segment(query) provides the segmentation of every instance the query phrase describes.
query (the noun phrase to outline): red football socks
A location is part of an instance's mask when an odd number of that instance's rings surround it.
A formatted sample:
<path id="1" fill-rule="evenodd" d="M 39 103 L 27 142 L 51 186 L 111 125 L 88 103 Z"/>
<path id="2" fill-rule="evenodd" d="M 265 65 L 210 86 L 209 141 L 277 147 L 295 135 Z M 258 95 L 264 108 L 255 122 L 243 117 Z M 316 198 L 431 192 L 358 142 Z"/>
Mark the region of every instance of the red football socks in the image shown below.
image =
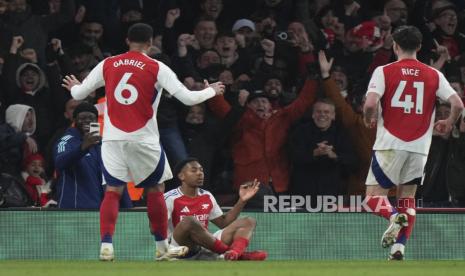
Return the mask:
<path id="1" fill-rule="evenodd" d="M 119 193 L 111 191 L 107 191 L 101 204 L 100 209 L 100 224 L 101 242 L 107 242 L 112 243 L 112 237 L 114 233 L 119 209 L 119 203 L 121 195 Z"/>
<path id="2" fill-rule="evenodd" d="M 382 217 L 388 220 L 390 219 L 390 217 L 393 213 L 397 213 L 397 211 L 390 203 L 386 196 L 367 196 L 366 201 L 367 204 L 371 210 L 374 214 Z"/>
<path id="3" fill-rule="evenodd" d="M 222 254 L 228 250 L 230 248 L 227 245 L 220 240 L 216 239 L 213 246 L 212 251 L 219 254 Z"/>
<path id="4" fill-rule="evenodd" d="M 407 215 L 408 219 L 408 226 L 403 227 L 400 231 L 397 237 L 396 242 L 396 243 L 400 243 L 405 245 L 409 238 L 412 232 L 414 225 L 416 216 L 416 212 L 415 199 L 413 198 L 400 198 L 397 203 L 397 208 L 399 212 L 399 213 L 403 213 Z"/>
<path id="5" fill-rule="evenodd" d="M 149 220 L 150 229 L 151 233 L 155 236 L 155 241 L 161 241 L 167 239 L 168 225 L 168 213 L 164 196 L 163 192 L 149 192 L 147 195 L 147 212 Z"/>

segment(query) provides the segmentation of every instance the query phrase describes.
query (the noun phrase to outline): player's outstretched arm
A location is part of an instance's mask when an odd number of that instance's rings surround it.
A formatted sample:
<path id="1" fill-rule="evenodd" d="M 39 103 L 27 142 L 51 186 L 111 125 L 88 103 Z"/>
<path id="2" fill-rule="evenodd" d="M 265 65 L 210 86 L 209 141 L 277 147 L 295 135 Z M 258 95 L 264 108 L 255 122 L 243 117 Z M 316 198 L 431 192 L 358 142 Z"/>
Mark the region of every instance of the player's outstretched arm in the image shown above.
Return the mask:
<path id="1" fill-rule="evenodd" d="M 82 83 L 73 75 L 68 75 L 63 78 L 63 80 L 62 87 L 66 88 L 69 91 L 71 91 L 72 87 L 76 86 L 74 85 L 79 85 Z"/>
<path id="2" fill-rule="evenodd" d="M 240 213 L 248 201 L 257 193 L 259 189 L 260 183 L 256 178 L 254 181 L 241 185 L 239 191 L 239 199 L 232 209 L 222 216 L 217 218 L 212 221 L 215 225 L 222 229 L 226 227 L 237 219 Z"/>
<path id="3" fill-rule="evenodd" d="M 94 67 L 88 75 L 83 81 L 82 83 L 78 81 L 74 75 L 65 76 L 63 80 L 62 86 L 71 92 L 72 97 L 77 100 L 82 100 L 86 98 L 90 93 L 94 91 L 98 88 L 104 86 L 105 83 L 103 77 L 103 61 L 102 61 Z"/>
<path id="4" fill-rule="evenodd" d="M 448 98 L 448 100 L 451 105 L 451 110 L 450 114 L 448 118 L 444 120 L 438 120 L 434 125 L 434 129 L 440 134 L 444 134 L 448 133 L 452 130 L 453 126 L 461 114 L 464 108 L 463 102 L 462 101 L 459 96 L 455 93 Z"/>
<path id="5" fill-rule="evenodd" d="M 202 90 L 198 91 L 192 91 L 186 88 L 178 79 L 175 73 L 167 66 L 159 61 L 158 81 L 162 87 L 179 100 L 184 104 L 190 106 L 203 102 L 213 97 L 219 93 L 224 93 L 224 85 L 220 82 L 209 85 Z"/>

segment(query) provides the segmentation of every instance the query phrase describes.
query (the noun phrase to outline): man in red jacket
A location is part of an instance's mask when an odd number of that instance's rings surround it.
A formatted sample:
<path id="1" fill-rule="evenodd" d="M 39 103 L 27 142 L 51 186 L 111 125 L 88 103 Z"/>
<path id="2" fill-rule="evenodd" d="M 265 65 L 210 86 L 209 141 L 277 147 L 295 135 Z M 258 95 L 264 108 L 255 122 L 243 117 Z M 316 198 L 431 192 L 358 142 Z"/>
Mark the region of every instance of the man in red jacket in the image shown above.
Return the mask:
<path id="1" fill-rule="evenodd" d="M 252 181 L 255 177 L 263 184 L 272 184 L 272 186 L 277 193 L 282 193 L 288 191 L 289 181 L 289 162 L 285 148 L 285 144 L 288 136 L 288 131 L 292 123 L 301 118 L 314 101 L 317 82 L 308 78 L 295 101 L 286 107 L 282 108 L 273 109 L 265 93 L 257 91 L 249 96 L 246 110 L 237 124 L 233 133 L 232 140 L 234 167 L 234 188 L 237 189 L 243 182 Z M 228 113 L 231 107 L 222 95 L 210 99 L 208 103 L 211 110 L 218 116 L 222 118 Z"/>

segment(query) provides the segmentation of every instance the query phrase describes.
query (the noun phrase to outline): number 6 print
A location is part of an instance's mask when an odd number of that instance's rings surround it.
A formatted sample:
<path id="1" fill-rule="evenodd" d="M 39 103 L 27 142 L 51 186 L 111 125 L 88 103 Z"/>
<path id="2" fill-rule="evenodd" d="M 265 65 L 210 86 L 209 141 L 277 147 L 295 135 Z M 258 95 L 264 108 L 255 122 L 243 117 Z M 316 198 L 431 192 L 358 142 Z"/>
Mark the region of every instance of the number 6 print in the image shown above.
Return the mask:
<path id="1" fill-rule="evenodd" d="M 136 88 L 131 84 L 127 83 L 127 82 L 132 75 L 134 73 L 125 73 L 117 85 L 115 89 L 114 95 L 116 100 L 120 103 L 124 105 L 130 105 L 134 103 L 137 100 L 138 96 L 138 92 Z M 123 97 L 123 91 L 126 91 L 125 90 L 129 91 L 129 97 Z"/>

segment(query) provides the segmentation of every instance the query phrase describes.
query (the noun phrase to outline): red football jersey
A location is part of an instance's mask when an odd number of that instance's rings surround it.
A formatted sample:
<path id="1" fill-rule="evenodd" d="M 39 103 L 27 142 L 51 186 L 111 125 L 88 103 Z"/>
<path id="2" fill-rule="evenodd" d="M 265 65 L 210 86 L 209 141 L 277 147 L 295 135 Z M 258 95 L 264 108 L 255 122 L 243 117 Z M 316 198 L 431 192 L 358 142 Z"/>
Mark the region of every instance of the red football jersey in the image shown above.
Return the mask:
<path id="1" fill-rule="evenodd" d="M 377 68 L 374 72 L 369 84 L 368 91 L 377 93 L 380 97 L 380 109 L 378 121 L 377 137 L 374 147 L 375 150 L 397 149 L 427 154 L 429 149 L 434 121 L 435 102 L 437 97 L 446 100 L 455 92 L 441 73 L 435 69 L 422 63 L 415 59 L 402 59 L 402 60 L 383 66 Z"/>
<path id="2" fill-rule="evenodd" d="M 146 55 L 139 52 L 128 52 L 123 54 L 107 58 L 104 63 L 103 68 L 103 77 L 105 81 L 105 89 L 107 100 L 107 113 L 112 125 L 125 132 L 132 132 L 144 127 L 153 116 L 154 112 L 153 104 L 157 96 L 158 92 L 155 86 L 159 69 L 158 63 Z"/>
<path id="3" fill-rule="evenodd" d="M 165 199 L 168 211 L 169 227 L 171 231 L 175 228 L 178 223 L 186 216 L 192 216 L 199 220 L 205 228 L 208 228 L 208 222 L 221 216 L 223 213 L 212 194 L 206 190 L 200 189 L 197 196 L 193 198 L 184 195 L 179 188 L 177 188 L 165 193 Z"/>
<path id="4" fill-rule="evenodd" d="M 74 99 L 83 99 L 97 88 L 105 86 L 106 98 L 104 113 L 104 121 L 103 140 L 133 141 L 149 143 L 158 143 L 159 135 L 156 117 L 156 112 L 161 97 L 161 93 L 164 89 L 182 102 L 189 105 L 197 104 L 214 96 L 215 92 L 213 88 L 208 87 L 200 91 L 190 91 L 178 80 L 176 74 L 167 66 L 161 62 L 151 58 L 144 53 L 134 51 L 130 51 L 123 54 L 107 58 L 96 65 L 82 83 L 71 88 L 71 93 Z"/>

